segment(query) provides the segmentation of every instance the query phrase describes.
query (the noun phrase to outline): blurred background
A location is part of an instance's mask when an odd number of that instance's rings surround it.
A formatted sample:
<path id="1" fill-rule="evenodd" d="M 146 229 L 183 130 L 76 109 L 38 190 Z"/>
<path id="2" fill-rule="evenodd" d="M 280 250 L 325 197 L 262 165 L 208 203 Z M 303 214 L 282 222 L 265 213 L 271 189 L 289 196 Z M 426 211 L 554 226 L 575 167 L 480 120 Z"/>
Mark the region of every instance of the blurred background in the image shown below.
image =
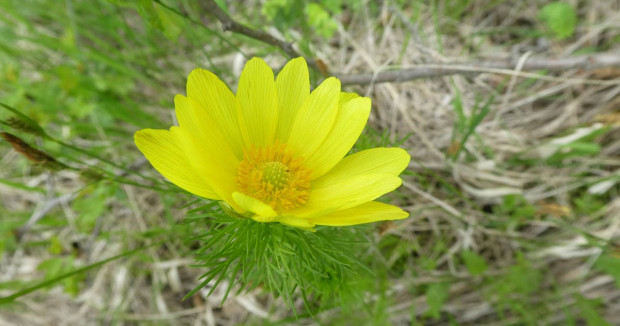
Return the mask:
<path id="1" fill-rule="evenodd" d="M 246 0 L 240 1 L 124 0 L 0 0 L 0 243 L 0 325 L 620 325 L 620 21 L 620 0 L 513 1 L 499 0 L 316 0 Z M 203 270 L 189 266 L 200 243 L 194 238 L 201 226 L 185 218 L 197 199 L 164 181 L 133 145 L 133 132 L 145 128 L 167 128 L 174 123 L 174 94 L 185 94 L 185 81 L 190 71 L 198 66 L 216 73 L 234 91 L 243 64 L 253 56 L 262 57 L 276 71 L 297 53 L 312 62 L 311 83 L 315 87 L 325 76 L 336 75 L 348 84 L 342 89 L 373 98 L 370 122 L 355 148 L 401 146 L 413 156 L 402 187 L 384 199 L 412 213 L 410 219 L 360 226 L 360 258 L 376 275 L 360 281 L 357 294 L 347 300 L 324 298 L 310 302 L 312 315 L 299 300 L 297 313 L 259 287 L 250 292 L 231 295 L 222 306 L 223 288 L 206 297 L 209 287 L 184 301 L 183 297 L 198 284 Z M 250 33 L 237 33 L 227 19 L 294 45 L 290 49 Z"/>

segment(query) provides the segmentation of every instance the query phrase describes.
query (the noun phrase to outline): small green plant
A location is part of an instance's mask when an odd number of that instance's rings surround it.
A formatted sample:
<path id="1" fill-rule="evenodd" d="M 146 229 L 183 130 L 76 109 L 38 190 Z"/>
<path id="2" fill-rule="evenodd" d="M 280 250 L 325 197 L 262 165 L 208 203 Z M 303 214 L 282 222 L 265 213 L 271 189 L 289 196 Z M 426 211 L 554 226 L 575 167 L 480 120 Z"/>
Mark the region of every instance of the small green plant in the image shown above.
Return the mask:
<path id="1" fill-rule="evenodd" d="M 456 325 L 480 311 L 481 316 L 462 324 L 524 325 L 613 325 L 613 303 L 620 288 L 620 254 L 617 239 L 606 237 L 613 229 L 620 179 L 617 172 L 615 123 L 595 117 L 613 108 L 613 69 L 585 70 L 576 75 L 542 69 L 530 75 L 472 74 L 456 77 L 451 85 L 434 78 L 404 83 L 342 86 L 342 91 L 364 93 L 373 98 L 370 126 L 366 127 L 349 154 L 376 147 L 402 147 L 406 141 L 414 160 L 403 174 L 406 185 L 376 201 L 401 206 L 411 214 L 410 220 L 334 228 L 317 227 L 314 233 L 227 216 L 217 202 L 194 197 L 163 179 L 141 158 L 131 138 L 137 128 L 166 128 L 172 124 L 173 94 L 183 93 L 186 73 L 197 66 L 212 71 L 236 93 L 240 63 L 262 56 L 273 69 L 292 57 L 275 45 L 230 30 L 207 8 L 206 1 L 168 0 L 19 1 L 0 0 L 0 135 L 0 212 L 0 318 L 38 313 L 26 308 L 59 303 L 82 309 L 90 319 L 75 323 L 182 324 L 203 314 L 188 314 L 211 306 L 224 323 L 230 308 L 249 298 L 269 315 L 265 318 L 252 310 L 228 320 L 246 325 L 320 324 L 325 325 Z M 337 75 L 401 70 L 445 59 L 454 62 L 483 61 L 530 51 L 554 61 L 543 38 L 554 40 L 552 52 L 582 54 L 615 53 L 620 43 L 619 30 L 605 27 L 613 18 L 612 6 L 604 2 L 567 0 L 508 2 L 504 0 L 361 1 L 357 0 L 272 0 L 250 1 L 213 0 L 233 21 L 283 40 L 311 61 L 318 59 Z M 425 92 L 436 98 L 452 96 L 450 119 L 412 101 L 396 112 L 389 101 L 425 100 Z M 508 105 L 501 124 L 482 124 L 494 108 L 494 95 Z M 469 188 L 489 190 L 500 183 L 524 193 L 499 197 L 489 191 L 480 196 Z M 90 301 L 111 297 L 126 280 L 121 306 Z M 417 134 L 413 138 L 399 118 L 414 113 Z M 442 146 L 451 141 L 444 158 L 436 155 L 432 145 Z M 311 85 L 329 76 L 310 69 Z M 181 314 L 183 320 L 139 320 L 145 316 L 160 319 Z M 609 281 L 594 288 L 581 285 L 593 280 Z M 597 35 L 584 32 L 604 28 Z M 481 159 L 495 164 L 474 164 Z M 76 248 L 68 239 L 80 241 Z"/>
<path id="2" fill-rule="evenodd" d="M 204 245 L 195 253 L 196 267 L 202 267 L 208 270 L 202 277 L 202 282 L 185 297 L 191 296 L 211 282 L 215 282 L 210 293 L 224 280 L 230 281 L 222 300 L 225 300 L 235 284 L 238 284 L 237 293 L 260 287 L 281 298 L 294 310 L 294 301 L 299 291 L 308 311 L 312 312 L 308 298 L 313 297 L 335 298 L 347 286 L 345 281 L 358 276 L 360 272 L 371 273 L 369 269 L 354 256 L 352 245 L 359 241 L 354 228 L 319 228 L 315 233 L 289 227 L 278 223 L 261 223 L 245 218 L 231 218 L 231 208 L 220 209 L 210 203 L 193 210 L 194 214 L 187 217 L 193 223 L 208 220 L 209 227 L 196 237 Z"/>
<path id="3" fill-rule="evenodd" d="M 375 147 L 398 147 L 403 146 L 406 141 L 413 133 L 409 133 L 403 136 L 397 135 L 391 135 L 389 130 L 380 131 L 371 127 L 367 126 L 363 131 L 351 151 L 353 153 L 368 149 Z"/>
<path id="4" fill-rule="evenodd" d="M 475 131 L 478 126 L 490 112 L 490 108 L 493 98 L 491 96 L 486 102 L 481 103 L 478 98 L 476 100 L 469 116 L 466 113 L 462 101 L 460 91 L 454 86 L 455 94 L 454 99 L 452 103 L 456 117 L 453 130 L 452 131 L 452 141 L 451 145 L 448 149 L 447 155 L 454 161 L 458 159 L 466 144 L 471 136 L 475 136 Z"/>
<path id="5" fill-rule="evenodd" d="M 610 253 L 603 253 L 594 264 L 594 268 L 599 271 L 601 271 L 613 277 L 615 281 L 616 286 L 620 289 L 620 258 L 618 254 L 614 255 Z"/>
<path id="6" fill-rule="evenodd" d="M 539 11 L 539 18 L 550 32 L 553 37 L 559 40 L 565 39 L 571 37 L 574 33 L 577 23 L 577 15 L 575 10 L 569 3 L 559 2 L 553 2 L 546 5 Z"/>
<path id="7" fill-rule="evenodd" d="M 576 294 L 575 297 L 577 306 L 580 310 L 581 315 L 588 325 L 593 326 L 613 326 L 608 322 L 599 314 L 600 308 L 603 304 L 602 299 L 588 299 L 580 294 Z"/>
<path id="8" fill-rule="evenodd" d="M 527 219 L 532 218 L 535 212 L 535 207 L 527 202 L 527 201 L 523 196 L 519 195 L 506 195 L 503 199 L 502 205 L 494 212 L 497 214 L 502 214 L 507 215 L 516 220 L 521 219 Z"/>
<path id="9" fill-rule="evenodd" d="M 463 260 L 470 274 L 475 276 L 480 275 L 486 271 L 488 267 L 487 263 L 484 258 L 475 252 L 468 250 L 464 250 L 461 254 Z"/>
<path id="10" fill-rule="evenodd" d="M 313 34 L 326 38 L 330 38 L 337 29 L 338 25 L 334 16 L 339 14 L 341 10 L 340 6 L 342 1 L 338 0 L 326 1 L 322 3 L 309 2 L 305 1 L 279 0 L 267 0 L 261 10 L 261 12 L 265 17 L 274 22 L 275 26 L 287 34 L 290 28 L 298 27 L 302 27 L 302 31 L 307 28 L 312 28 Z"/>
<path id="11" fill-rule="evenodd" d="M 44 280 L 48 280 L 52 279 L 76 269 L 75 262 L 75 257 L 72 255 L 58 255 L 58 256 L 45 260 L 38 265 L 38 270 L 43 271 L 45 274 Z M 85 275 L 82 272 L 63 279 L 61 284 L 65 292 L 73 296 L 77 296 L 80 290 L 80 284 L 85 279 Z"/>
<path id="12" fill-rule="evenodd" d="M 564 136 L 553 139 L 538 148 L 540 155 L 544 158 L 546 163 L 553 166 L 565 166 L 569 164 L 572 158 L 583 157 L 591 157 L 597 155 L 601 150 L 601 146 L 598 142 L 598 138 L 610 131 L 610 127 L 599 124 L 596 124 L 591 126 L 578 128 L 571 133 Z"/>
<path id="13" fill-rule="evenodd" d="M 433 283 L 428 285 L 425 293 L 427 302 L 430 308 L 425 312 L 425 315 L 434 319 L 438 319 L 440 316 L 441 309 L 449 296 L 450 287 L 450 283 Z"/>
<path id="14" fill-rule="evenodd" d="M 519 319 L 525 325 L 538 325 L 537 317 L 543 315 L 547 305 L 537 305 L 524 298 L 530 298 L 537 293 L 540 293 L 544 275 L 542 271 L 538 269 L 529 262 L 521 252 L 517 252 L 515 264 L 511 266 L 500 276 L 491 281 L 492 286 L 487 294 L 495 296 L 496 303 L 495 308 L 500 315 L 506 318 L 508 313 L 515 314 L 521 317 Z"/>

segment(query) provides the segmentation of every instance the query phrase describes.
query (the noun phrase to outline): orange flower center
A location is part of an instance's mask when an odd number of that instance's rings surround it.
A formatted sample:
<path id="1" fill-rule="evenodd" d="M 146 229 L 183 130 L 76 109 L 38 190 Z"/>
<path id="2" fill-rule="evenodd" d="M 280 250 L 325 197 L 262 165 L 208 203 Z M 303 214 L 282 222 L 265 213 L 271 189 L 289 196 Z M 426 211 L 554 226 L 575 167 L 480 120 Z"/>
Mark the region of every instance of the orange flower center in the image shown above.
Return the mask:
<path id="1" fill-rule="evenodd" d="M 238 168 L 236 181 L 241 192 L 259 200 L 269 205 L 278 212 L 292 209 L 305 204 L 309 195 L 311 171 L 303 166 L 303 159 L 295 158 L 291 152 L 287 150 L 285 144 L 276 143 L 275 145 L 258 148 L 254 148 L 244 151 L 244 157 Z"/>

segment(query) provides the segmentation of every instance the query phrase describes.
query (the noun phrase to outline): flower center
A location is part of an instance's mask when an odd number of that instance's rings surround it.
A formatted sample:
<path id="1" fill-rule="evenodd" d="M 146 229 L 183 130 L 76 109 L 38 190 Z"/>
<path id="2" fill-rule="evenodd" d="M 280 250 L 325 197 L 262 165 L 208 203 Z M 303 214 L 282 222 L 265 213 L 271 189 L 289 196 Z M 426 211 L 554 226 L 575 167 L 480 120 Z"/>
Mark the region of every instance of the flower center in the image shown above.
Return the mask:
<path id="1" fill-rule="evenodd" d="M 280 162 L 268 162 L 263 164 L 262 168 L 263 172 L 263 181 L 267 183 L 272 185 L 277 190 L 284 188 L 288 183 L 289 178 L 290 174 L 289 170 L 287 166 Z"/>
<path id="2" fill-rule="evenodd" d="M 236 181 L 241 192 L 259 200 L 269 205 L 278 213 L 298 207 L 305 203 L 309 195 L 311 171 L 303 166 L 303 159 L 295 158 L 291 152 L 287 150 L 285 144 L 276 143 L 275 145 L 258 148 L 254 148 L 244 151 L 244 157 L 238 168 Z"/>

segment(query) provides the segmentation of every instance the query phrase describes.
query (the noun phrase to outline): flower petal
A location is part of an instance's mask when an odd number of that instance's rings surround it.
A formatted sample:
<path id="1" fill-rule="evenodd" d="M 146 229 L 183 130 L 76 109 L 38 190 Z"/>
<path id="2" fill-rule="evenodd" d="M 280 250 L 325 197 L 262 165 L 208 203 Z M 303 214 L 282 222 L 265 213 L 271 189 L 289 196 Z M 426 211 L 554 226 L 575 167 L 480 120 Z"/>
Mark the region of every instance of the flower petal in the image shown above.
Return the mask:
<path id="1" fill-rule="evenodd" d="M 229 148 L 222 146 L 222 140 L 217 138 L 217 133 L 212 133 L 213 139 L 209 142 L 200 141 L 192 134 L 188 130 L 181 127 L 172 127 L 170 131 L 172 136 L 184 151 L 191 166 L 202 176 L 207 180 L 213 189 L 221 199 L 225 201 L 239 212 L 244 212 L 232 199 L 232 193 L 238 189 L 235 181 L 236 175 L 236 171 L 239 161 Z"/>
<path id="2" fill-rule="evenodd" d="M 358 97 L 349 100 L 339 109 L 334 126 L 321 146 L 306 161 L 306 167 L 313 171 L 312 178 L 316 179 L 330 170 L 346 155 L 357 140 L 367 122 L 371 107 L 370 99 L 365 97 Z"/>
<path id="3" fill-rule="evenodd" d="M 259 222 L 272 222 L 276 220 L 277 214 L 270 206 L 264 203 L 259 200 L 239 192 L 234 192 L 232 195 L 233 198 L 238 205 L 244 209 L 255 214 L 252 218 L 253 219 Z"/>
<path id="4" fill-rule="evenodd" d="M 256 146 L 265 146 L 273 143 L 277 125 L 278 101 L 273 72 L 262 59 L 256 58 L 252 58 L 245 66 L 241 75 L 237 92 L 237 99 L 241 107 L 241 113 L 239 117 L 241 130 L 245 143 L 247 147 Z"/>
<path id="5" fill-rule="evenodd" d="M 307 158 L 311 156 L 322 143 L 329 132 L 331 130 L 338 112 L 338 102 L 340 94 L 340 82 L 337 78 L 330 77 L 324 81 L 311 93 L 298 113 L 289 137 L 288 144 L 296 153 L 297 157 Z"/>
<path id="6" fill-rule="evenodd" d="M 297 218 L 290 216 L 281 216 L 277 218 L 277 221 L 283 224 L 294 227 L 305 229 L 309 231 L 316 231 L 312 228 L 316 225 L 315 224 L 308 221 L 307 219 Z"/>
<path id="7" fill-rule="evenodd" d="M 338 184 L 355 176 L 370 174 L 389 174 L 395 176 L 399 175 L 408 165 L 410 160 L 410 155 L 404 150 L 400 148 L 371 148 L 373 149 L 364 150 L 345 157 L 328 172 L 320 178 L 313 181 L 313 187 L 319 188 Z"/>
<path id="8" fill-rule="evenodd" d="M 347 102 L 352 99 L 359 97 L 359 95 L 355 93 L 341 92 L 339 98 L 339 107 L 341 107 Z"/>
<path id="9" fill-rule="evenodd" d="M 149 161 L 153 167 L 174 184 L 187 191 L 202 197 L 216 200 L 220 198 L 208 183 L 197 171 L 193 169 L 182 149 L 176 142 L 168 130 L 143 129 L 135 133 L 134 138 L 136 145 Z"/>
<path id="10" fill-rule="evenodd" d="M 219 142 L 216 146 L 225 148 L 226 152 L 233 152 L 238 158 L 242 158 L 243 152 L 241 147 L 237 149 L 241 151 L 241 156 L 237 156 L 227 134 L 218 125 L 218 123 L 211 113 L 206 110 L 194 99 L 180 95 L 176 95 L 174 100 L 175 104 L 175 113 L 180 127 L 186 130 L 195 137 L 201 143 L 208 143 Z"/>
<path id="11" fill-rule="evenodd" d="M 289 61 L 279 73 L 275 81 L 278 99 L 278 123 L 276 137 L 283 143 L 287 141 L 296 118 L 299 111 L 309 95 L 310 89 L 309 74 L 305 58 L 301 57 Z"/>
<path id="12" fill-rule="evenodd" d="M 215 122 L 216 125 L 231 145 L 237 157 L 242 159 L 243 153 L 243 140 L 240 129 L 238 118 L 241 109 L 234 95 L 226 85 L 215 74 L 203 69 L 194 69 L 189 75 L 187 83 L 187 96 L 197 102 L 200 110 L 206 110 Z M 177 118 L 180 119 L 177 111 Z"/>
<path id="13" fill-rule="evenodd" d="M 378 221 L 403 219 L 408 217 L 409 213 L 395 206 L 375 201 L 371 201 L 351 208 L 337 211 L 318 217 L 309 219 L 309 222 L 319 225 L 336 226 L 345 226 L 369 223 Z"/>
<path id="14" fill-rule="evenodd" d="M 205 110 L 199 103 L 191 98 L 180 95 L 175 96 L 175 111 L 180 127 L 196 138 L 199 147 L 208 148 L 211 154 L 210 160 L 225 158 L 229 158 L 231 154 L 237 157 L 232 159 L 228 163 L 238 162 L 240 157 L 236 156 L 227 136 L 218 126 L 217 122 L 210 113 Z M 230 166 L 225 167 L 230 169 Z"/>
<path id="15" fill-rule="evenodd" d="M 391 174 L 371 174 L 354 176 L 341 181 L 336 184 L 331 184 L 318 188 L 312 187 L 307 203 L 303 206 L 289 211 L 284 215 L 291 215 L 306 218 L 316 217 L 330 213 L 334 211 L 350 208 L 375 199 L 382 195 L 395 189 L 401 185 L 402 181 L 400 178 Z"/>
<path id="16" fill-rule="evenodd" d="M 290 226 L 309 229 L 315 226 L 306 219 L 297 218 L 293 216 L 277 216 L 277 213 L 268 205 L 259 200 L 239 192 L 234 192 L 232 196 L 236 203 L 244 209 L 255 214 L 251 218 L 258 222 L 279 222 Z"/>

